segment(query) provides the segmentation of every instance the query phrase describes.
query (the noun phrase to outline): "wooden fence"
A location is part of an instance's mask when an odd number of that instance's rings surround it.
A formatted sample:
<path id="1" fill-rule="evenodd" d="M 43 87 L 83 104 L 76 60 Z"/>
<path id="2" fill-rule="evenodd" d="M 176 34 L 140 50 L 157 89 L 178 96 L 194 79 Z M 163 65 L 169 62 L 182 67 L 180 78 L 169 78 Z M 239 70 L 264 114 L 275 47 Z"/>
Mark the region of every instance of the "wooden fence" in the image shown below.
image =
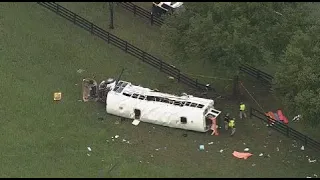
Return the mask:
<path id="1" fill-rule="evenodd" d="M 138 6 L 131 2 L 118 2 L 116 3 L 125 9 L 130 11 L 133 12 L 134 15 L 137 16 L 147 19 L 150 21 L 151 25 L 161 26 L 163 23 L 164 22 L 162 18 L 158 16 L 156 16 L 152 13 L 145 9 Z"/>
<path id="2" fill-rule="evenodd" d="M 248 65 L 244 64 L 240 64 L 239 69 L 240 71 L 245 73 L 255 78 L 260 81 L 265 85 L 270 87 L 272 84 L 273 76 L 270 75 L 260 70 Z"/>
<path id="3" fill-rule="evenodd" d="M 282 123 L 282 122 L 272 119 L 264 114 L 264 113 L 257 110 L 253 108 L 250 108 L 250 117 L 252 117 L 252 116 L 257 118 L 268 124 L 270 124 L 270 120 L 274 120 L 274 124 L 270 126 L 269 127 L 274 129 L 282 134 L 283 134 L 290 138 L 301 141 L 306 147 L 309 147 L 318 151 L 320 151 L 320 142 L 318 142 L 303 134 L 295 130 L 287 125 Z"/>
<path id="4" fill-rule="evenodd" d="M 204 84 L 199 83 L 197 79 L 192 79 L 182 74 L 180 70 L 169 64 L 168 64 L 161 60 L 149 54 L 137 47 L 127 42 L 108 32 L 89 21 L 71 11 L 60 5 L 53 2 L 36 2 L 40 5 L 43 6 L 59 15 L 64 18 L 72 22 L 82 28 L 88 31 L 93 35 L 95 35 L 107 42 L 119 48 L 125 52 L 139 59 L 148 64 L 173 77 L 182 83 L 190 87 L 195 88 L 202 91 L 210 91 L 215 92 L 215 89 L 212 87 L 208 87 Z"/>

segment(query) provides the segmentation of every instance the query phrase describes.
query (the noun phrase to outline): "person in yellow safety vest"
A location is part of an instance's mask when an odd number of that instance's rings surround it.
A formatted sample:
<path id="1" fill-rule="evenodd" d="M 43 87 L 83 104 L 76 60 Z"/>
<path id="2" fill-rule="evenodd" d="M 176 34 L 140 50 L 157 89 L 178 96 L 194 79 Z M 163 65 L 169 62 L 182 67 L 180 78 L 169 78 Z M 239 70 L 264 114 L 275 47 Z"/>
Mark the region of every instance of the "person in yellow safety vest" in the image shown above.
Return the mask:
<path id="1" fill-rule="evenodd" d="M 229 120 L 229 128 L 231 128 L 231 135 L 232 137 L 235 133 L 236 129 L 235 122 L 235 118 L 233 118 Z"/>
<path id="2" fill-rule="evenodd" d="M 240 119 L 244 118 L 242 117 L 246 118 L 247 117 L 245 111 L 246 106 L 245 105 L 242 101 L 240 104 Z"/>

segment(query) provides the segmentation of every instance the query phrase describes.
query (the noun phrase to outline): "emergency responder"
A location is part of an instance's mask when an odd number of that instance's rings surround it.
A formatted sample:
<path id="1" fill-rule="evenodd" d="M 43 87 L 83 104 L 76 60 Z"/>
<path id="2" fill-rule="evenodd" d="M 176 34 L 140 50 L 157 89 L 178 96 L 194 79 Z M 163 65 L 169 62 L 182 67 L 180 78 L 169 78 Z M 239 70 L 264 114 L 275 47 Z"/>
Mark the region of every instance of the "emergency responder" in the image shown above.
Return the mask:
<path id="1" fill-rule="evenodd" d="M 229 113 L 227 113 L 224 118 L 225 131 L 226 130 L 228 130 L 230 118 Z"/>
<path id="2" fill-rule="evenodd" d="M 242 101 L 240 104 L 240 119 L 244 118 L 242 117 L 246 118 L 247 117 L 245 111 L 246 106 L 245 105 Z"/>
<path id="3" fill-rule="evenodd" d="M 231 136 L 233 136 L 236 130 L 235 122 L 235 118 L 233 118 L 229 120 L 229 125 L 228 123 L 229 127 L 230 129 L 231 127 Z"/>

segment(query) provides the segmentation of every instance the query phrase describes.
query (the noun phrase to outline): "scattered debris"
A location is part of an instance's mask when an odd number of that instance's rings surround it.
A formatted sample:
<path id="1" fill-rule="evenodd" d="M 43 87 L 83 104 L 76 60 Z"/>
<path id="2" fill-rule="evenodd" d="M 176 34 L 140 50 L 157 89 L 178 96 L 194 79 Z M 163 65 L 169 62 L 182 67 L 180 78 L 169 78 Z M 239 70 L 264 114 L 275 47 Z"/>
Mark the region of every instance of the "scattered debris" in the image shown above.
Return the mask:
<path id="1" fill-rule="evenodd" d="M 124 139 L 121 141 L 126 142 L 126 140 Z"/>
<path id="2" fill-rule="evenodd" d="M 263 153 L 261 153 L 260 152 L 259 157 L 262 157 L 263 155 Z"/>
<path id="3" fill-rule="evenodd" d="M 213 143 L 214 142 L 210 142 L 209 144 L 208 142 L 208 145 L 212 145 Z"/>
<path id="4" fill-rule="evenodd" d="M 243 145 L 246 145 L 246 143 L 243 143 Z"/>
<path id="5" fill-rule="evenodd" d="M 306 178 L 313 178 L 308 176 L 307 176 Z"/>
<path id="6" fill-rule="evenodd" d="M 277 147 L 277 151 L 279 151 L 279 147 Z"/>
<path id="7" fill-rule="evenodd" d="M 81 102 L 84 100 L 80 99 L 77 101 Z"/>
<path id="8" fill-rule="evenodd" d="M 318 177 L 317 174 L 313 174 L 313 176 L 317 178 Z"/>
<path id="9" fill-rule="evenodd" d="M 309 163 L 315 163 L 316 161 L 316 159 L 312 160 L 309 158 L 308 159 Z"/>
<path id="10" fill-rule="evenodd" d="M 245 148 L 244 150 L 245 152 L 249 151 L 249 148 Z"/>
<path id="11" fill-rule="evenodd" d="M 135 119 L 132 123 L 132 124 L 136 126 L 139 125 L 140 121 Z"/>
<path id="12" fill-rule="evenodd" d="M 92 151 L 90 147 L 87 147 L 88 151 Z"/>
<path id="13" fill-rule="evenodd" d="M 115 138 L 118 138 L 119 136 L 120 135 L 115 135 Z"/>
<path id="14" fill-rule="evenodd" d="M 87 153 L 87 156 L 89 156 L 91 155 Z"/>
<path id="15" fill-rule="evenodd" d="M 224 150 L 222 149 L 218 152 L 222 153 Z"/>
<path id="16" fill-rule="evenodd" d="M 155 157 L 152 155 L 151 155 L 150 154 L 151 158 Z"/>
<path id="17" fill-rule="evenodd" d="M 174 77 L 170 76 L 168 76 L 168 79 L 172 80 L 176 79 Z"/>
<path id="18" fill-rule="evenodd" d="M 120 124 L 120 121 L 118 119 L 115 123 L 116 125 Z"/>
<path id="19" fill-rule="evenodd" d="M 62 98 L 62 93 L 60 92 L 55 92 L 54 95 L 54 101 L 60 101 Z"/>
<path id="20" fill-rule="evenodd" d="M 253 155 L 254 154 L 248 153 L 246 153 L 234 151 L 233 153 L 232 153 L 234 157 L 241 159 L 246 159 Z"/>
<path id="21" fill-rule="evenodd" d="M 283 140 L 279 140 L 280 144 L 282 141 Z"/>
<path id="22" fill-rule="evenodd" d="M 125 143 L 130 144 L 130 142 L 128 141 Z"/>
<path id="23" fill-rule="evenodd" d="M 302 151 L 305 150 L 304 146 L 300 146 L 302 147 L 300 148 Z"/>
<path id="24" fill-rule="evenodd" d="M 78 69 L 77 72 L 78 73 L 80 74 L 86 70 L 80 69 Z"/>
<path id="25" fill-rule="evenodd" d="M 267 146 L 264 146 L 265 149 Z"/>
<path id="26" fill-rule="evenodd" d="M 257 165 L 253 163 L 252 166 L 253 167 Z"/>
<path id="27" fill-rule="evenodd" d="M 114 139 L 111 140 L 114 141 Z"/>
<path id="28" fill-rule="evenodd" d="M 109 142 L 109 140 L 106 140 L 106 142 Z"/>
<path id="29" fill-rule="evenodd" d="M 142 163 L 142 161 L 140 161 L 138 162 Z"/>
<path id="30" fill-rule="evenodd" d="M 204 150 L 205 149 L 204 145 L 200 145 L 199 148 L 200 150 Z"/>

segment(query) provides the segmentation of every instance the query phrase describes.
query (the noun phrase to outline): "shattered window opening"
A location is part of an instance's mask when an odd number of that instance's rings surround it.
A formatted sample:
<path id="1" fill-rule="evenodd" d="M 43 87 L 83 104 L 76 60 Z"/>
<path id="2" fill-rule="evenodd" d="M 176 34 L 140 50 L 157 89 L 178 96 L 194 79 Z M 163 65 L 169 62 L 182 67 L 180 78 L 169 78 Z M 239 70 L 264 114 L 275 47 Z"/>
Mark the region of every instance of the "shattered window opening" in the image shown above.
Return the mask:
<path id="1" fill-rule="evenodd" d="M 186 124 L 187 122 L 187 118 L 185 117 L 180 117 L 180 121 L 182 124 Z"/>

